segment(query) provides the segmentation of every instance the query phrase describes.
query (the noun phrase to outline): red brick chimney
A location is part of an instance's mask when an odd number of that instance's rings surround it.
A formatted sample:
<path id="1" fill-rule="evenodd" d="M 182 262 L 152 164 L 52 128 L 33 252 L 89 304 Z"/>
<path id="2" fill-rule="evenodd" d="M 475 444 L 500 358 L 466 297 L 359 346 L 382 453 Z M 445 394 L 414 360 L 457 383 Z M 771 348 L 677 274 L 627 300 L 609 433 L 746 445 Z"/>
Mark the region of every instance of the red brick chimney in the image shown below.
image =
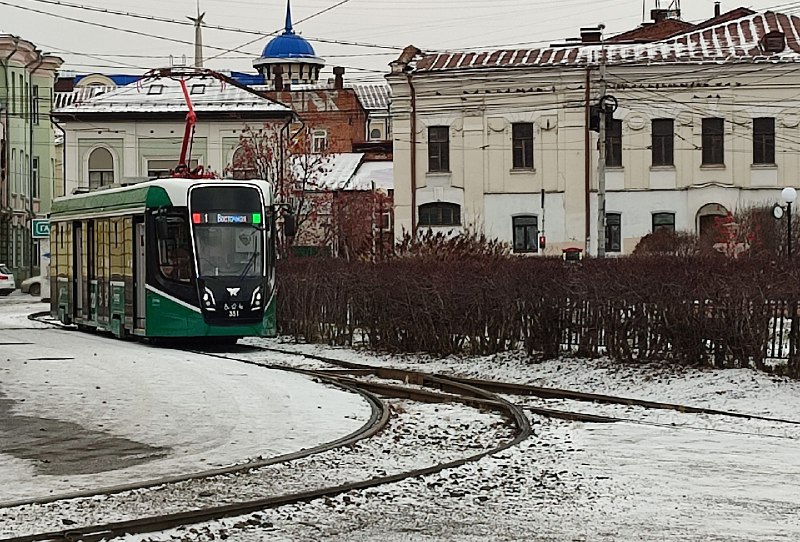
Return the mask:
<path id="1" fill-rule="evenodd" d="M 598 27 L 589 27 L 587 28 L 581 28 L 580 31 L 581 38 L 581 42 L 585 44 L 590 43 L 600 43 L 602 36 L 602 30 Z"/>
<path id="2" fill-rule="evenodd" d="M 333 68 L 333 72 L 335 76 L 334 85 L 334 89 L 343 89 L 344 84 L 343 81 L 343 76 L 345 72 L 345 68 L 338 66 Z"/>

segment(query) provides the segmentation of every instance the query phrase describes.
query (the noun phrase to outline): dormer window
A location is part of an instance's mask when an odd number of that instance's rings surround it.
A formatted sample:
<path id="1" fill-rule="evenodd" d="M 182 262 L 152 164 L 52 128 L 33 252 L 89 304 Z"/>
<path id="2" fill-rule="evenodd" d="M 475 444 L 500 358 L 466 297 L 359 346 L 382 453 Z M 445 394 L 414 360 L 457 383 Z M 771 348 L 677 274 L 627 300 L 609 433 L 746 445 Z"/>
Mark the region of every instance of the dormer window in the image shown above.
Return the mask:
<path id="1" fill-rule="evenodd" d="M 771 53 L 781 53 L 785 48 L 786 41 L 784 33 L 777 31 L 773 31 L 766 34 L 762 39 L 760 44 L 763 51 Z"/>
<path id="2" fill-rule="evenodd" d="M 164 87 L 164 85 L 151 85 L 148 90 L 148 95 L 161 95 L 163 91 Z"/>
<path id="3" fill-rule="evenodd" d="M 206 85 L 204 84 L 193 84 L 191 87 L 190 94 L 195 95 L 205 94 Z"/>

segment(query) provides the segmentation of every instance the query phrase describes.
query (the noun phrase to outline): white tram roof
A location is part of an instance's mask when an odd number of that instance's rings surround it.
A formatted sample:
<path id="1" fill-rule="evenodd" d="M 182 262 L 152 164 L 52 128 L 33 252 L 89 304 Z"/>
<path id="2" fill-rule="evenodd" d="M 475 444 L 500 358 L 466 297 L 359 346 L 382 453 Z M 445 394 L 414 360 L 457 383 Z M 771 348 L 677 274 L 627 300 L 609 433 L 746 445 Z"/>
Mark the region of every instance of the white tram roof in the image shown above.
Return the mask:
<path id="1" fill-rule="evenodd" d="M 269 205 L 273 202 L 270 183 L 260 179 L 245 180 L 164 178 L 151 180 L 130 185 L 96 190 L 84 193 L 60 197 L 53 200 L 51 213 L 52 217 L 83 215 L 100 217 L 141 212 L 146 208 L 170 205 L 175 206 L 186 206 L 190 187 L 199 185 L 218 186 L 239 186 L 246 185 L 258 187 L 264 195 L 265 204 Z"/>

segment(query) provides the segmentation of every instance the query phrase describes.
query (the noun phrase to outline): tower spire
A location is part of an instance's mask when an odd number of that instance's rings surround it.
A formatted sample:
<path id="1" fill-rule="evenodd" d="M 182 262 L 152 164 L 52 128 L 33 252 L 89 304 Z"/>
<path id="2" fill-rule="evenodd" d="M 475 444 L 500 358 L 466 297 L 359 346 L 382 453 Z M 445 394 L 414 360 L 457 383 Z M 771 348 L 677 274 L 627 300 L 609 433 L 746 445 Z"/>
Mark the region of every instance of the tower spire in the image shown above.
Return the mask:
<path id="1" fill-rule="evenodd" d="M 197 18 L 189 17 L 187 18 L 194 22 L 195 30 L 195 51 L 194 66 L 198 68 L 203 68 L 203 56 L 202 51 L 203 47 L 202 42 L 202 34 L 201 29 L 205 12 L 200 14 L 199 0 L 197 0 Z"/>
<path id="2" fill-rule="evenodd" d="M 290 0 L 287 0 L 286 16 L 285 27 L 285 34 L 294 34 L 293 30 L 291 18 Z"/>

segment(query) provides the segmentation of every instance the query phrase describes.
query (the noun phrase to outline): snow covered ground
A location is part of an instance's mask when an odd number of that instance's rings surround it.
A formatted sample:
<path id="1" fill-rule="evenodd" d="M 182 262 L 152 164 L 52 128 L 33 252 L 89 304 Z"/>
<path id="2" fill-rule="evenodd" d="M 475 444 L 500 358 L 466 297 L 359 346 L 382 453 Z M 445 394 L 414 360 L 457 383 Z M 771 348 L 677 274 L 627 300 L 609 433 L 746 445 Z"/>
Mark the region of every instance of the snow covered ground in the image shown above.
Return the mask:
<path id="1" fill-rule="evenodd" d="M 314 541 L 318 540 L 408 542 L 448 541 L 459 542 L 514 541 L 798 541 L 800 532 L 800 425 L 594 404 L 541 401 L 528 397 L 515 397 L 516 403 L 615 415 L 630 420 L 610 425 L 558 421 L 530 415 L 535 434 L 516 448 L 437 474 L 347 494 L 173 531 L 129 538 L 135 540 Z M 489 358 L 432 360 L 417 356 L 381 356 L 343 348 L 296 344 L 278 340 L 251 340 L 257 344 L 337 357 L 350 361 L 512 381 L 800 420 L 800 383 L 745 370 L 705 371 L 664 367 L 624 367 L 601 360 L 559 360 L 537 364 L 516 353 Z M 23 304 L 0 303 L 0 326 L 14 327 L 14 314 L 24 313 Z M 365 477 L 392 468 L 397 459 L 386 453 L 369 469 L 361 465 Z M 435 427 L 443 413 L 434 409 L 420 409 L 414 416 L 428 416 L 427 425 Z M 270 356 L 272 362 L 298 363 L 295 358 Z M 152 444 L 144 430 L 136 440 Z M 332 454 L 331 465 L 346 457 Z M 140 363 L 144 363 L 147 347 L 142 346 Z"/>
<path id="2" fill-rule="evenodd" d="M 0 502 L 95 488 L 217 468 L 259 457 L 267 458 L 294 452 L 346 436 L 361 427 L 371 416 L 371 406 L 360 395 L 321 384 L 302 375 L 256 367 L 212 357 L 117 340 L 109 336 L 56 329 L 27 319 L 26 315 L 46 307 L 12 295 L 0 310 Z"/>

